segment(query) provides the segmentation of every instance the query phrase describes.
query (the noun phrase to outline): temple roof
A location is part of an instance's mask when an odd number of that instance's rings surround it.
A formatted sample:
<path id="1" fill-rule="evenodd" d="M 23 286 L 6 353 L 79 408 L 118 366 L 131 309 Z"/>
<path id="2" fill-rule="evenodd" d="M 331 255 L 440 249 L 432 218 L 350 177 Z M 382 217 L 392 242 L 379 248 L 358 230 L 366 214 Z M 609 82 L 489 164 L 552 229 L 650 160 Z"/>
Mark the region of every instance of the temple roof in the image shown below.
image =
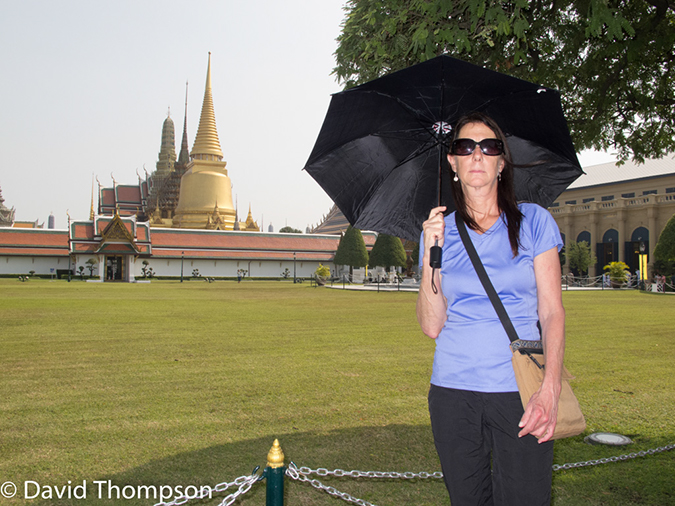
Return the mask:
<path id="1" fill-rule="evenodd" d="M 148 222 L 137 223 L 135 219 L 118 216 L 97 216 L 94 221 L 71 221 L 69 230 L 17 229 L 0 229 L 0 254 L 26 256 L 58 256 L 67 257 L 70 243 L 70 252 L 78 254 L 132 254 L 155 258 L 199 258 L 219 260 L 294 260 L 331 262 L 341 238 L 336 235 L 294 234 L 173 229 L 150 229 Z M 363 235 L 366 248 L 371 249 L 376 239 L 376 234 L 364 231 Z"/>
<path id="2" fill-rule="evenodd" d="M 137 223 L 135 217 L 124 217 L 117 214 L 113 216 L 96 216 L 93 221 L 72 221 L 69 228 L 70 240 L 70 248 L 73 253 L 90 254 L 99 253 L 114 254 L 136 254 L 147 255 L 151 254 L 150 230 L 148 222 Z"/>
<path id="3" fill-rule="evenodd" d="M 570 184 L 569 189 L 576 189 L 606 184 L 611 184 L 639 179 L 669 175 L 675 173 L 675 154 L 671 154 L 659 159 L 646 159 L 644 164 L 638 164 L 632 161 L 627 161 L 622 165 L 618 165 L 614 162 L 595 165 L 584 168 L 584 173 L 577 180 Z"/>
<path id="4" fill-rule="evenodd" d="M 138 185 L 123 185 L 115 184 L 113 188 L 99 188 L 99 201 L 98 214 L 112 215 L 116 212 L 123 216 L 134 216 L 143 211 L 146 199 L 148 190 L 146 182 L 142 182 Z"/>
<path id="5" fill-rule="evenodd" d="M 342 212 L 338 208 L 334 203 L 327 215 L 324 216 L 321 223 L 312 229 L 310 233 L 315 234 L 341 234 L 345 232 L 349 225 L 348 221 Z"/>
<path id="6" fill-rule="evenodd" d="M 43 229 L 26 229 L 0 228 L 0 255 L 52 256 L 68 256 L 68 234 L 66 230 Z"/>

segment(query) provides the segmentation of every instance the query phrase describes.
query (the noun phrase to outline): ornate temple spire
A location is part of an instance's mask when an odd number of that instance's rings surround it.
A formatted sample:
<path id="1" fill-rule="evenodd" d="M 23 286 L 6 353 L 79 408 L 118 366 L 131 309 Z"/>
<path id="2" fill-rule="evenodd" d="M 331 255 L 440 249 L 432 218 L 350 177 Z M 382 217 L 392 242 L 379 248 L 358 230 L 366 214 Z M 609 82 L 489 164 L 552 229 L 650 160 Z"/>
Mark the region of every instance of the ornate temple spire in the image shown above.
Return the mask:
<path id="1" fill-rule="evenodd" d="M 175 130 L 174 123 L 170 116 L 170 108 L 167 117 L 163 124 L 161 145 L 156 166 L 157 172 L 160 174 L 165 175 L 173 171 L 176 159 L 175 146 Z"/>
<path id="2" fill-rule="evenodd" d="M 90 220 L 93 221 L 95 216 L 94 209 L 94 176 L 92 173 L 92 189 L 91 196 L 90 215 Z"/>
<path id="3" fill-rule="evenodd" d="M 188 92 L 188 83 L 186 80 L 186 90 L 185 105 L 184 122 L 180 153 L 179 152 L 178 163 L 182 165 L 182 166 L 186 166 L 189 161 L 189 149 L 187 133 L 187 114 Z"/>
<path id="4" fill-rule="evenodd" d="M 14 221 L 15 215 L 15 210 L 13 206 L 12 209 L 7 208 L 4 203 L 5 201 L 2 195 L 2 191 L 0 188 L 0 227 L 11 227 Z"/>
<path id="5" fill-rule="evenodd" d="M 205 92 L 198 130 L 192 150 L 190 154 L 191 159 L 213 159 L 221 161 L 223 156 L 217 132 L 213 104 L 211 80 L 210 58 L 211 54 L 209 51 L 209 56 L 206 81 Z"/>
<path id="6" fill-rule="evenodd" d="M 238 231 L 240 230 L 240 225 L 238 213 L 238 196 L 235 196 L 235 219 L 234 221 L 233 230 Z"/>

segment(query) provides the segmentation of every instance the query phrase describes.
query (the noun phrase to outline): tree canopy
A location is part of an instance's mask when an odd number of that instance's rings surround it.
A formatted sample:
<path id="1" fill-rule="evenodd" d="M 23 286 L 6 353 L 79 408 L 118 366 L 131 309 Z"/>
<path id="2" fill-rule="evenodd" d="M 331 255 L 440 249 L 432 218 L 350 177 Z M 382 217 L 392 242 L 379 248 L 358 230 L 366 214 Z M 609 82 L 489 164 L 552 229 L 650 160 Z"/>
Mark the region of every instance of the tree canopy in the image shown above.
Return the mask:
<path id="1" fill-rule="evenodd" d="M 669 276 L 675 274 L 675 214 L 669 220 L 660 235 L 657 243 L 654 249 L 654 262 L 655 270 L 660 274 Z"/>
<path id="2" fill-rule="evenodd" d="M 579 242 L 570 242 L 566 247 L 566 255 L 570 269 L 577 271 L 580 275 L 587 274 L 589 267 L 597 262 L 597 257 L 592 251 L 588 242 L 584 241 Z"/>
<path id="3" fill-rule="evenodd" d="M 286 227 L 282 227 L 279 231 L 279 233 L 302 233 L 302 231 L 289 226 L 284 226 Z"/>
<path id="4" fill-rule="evenodd" d="M 388 268 L 393 266 L 400 267 L 406 267 L 407 256 L 401 240 L 397 237 L 381 233 L 378 236 L 369 256 L 368 266 L 373 267 L 378 266 Z"/>
<path id="5" fill-rule="evenodd" d="M 368 263 L 368 253 L 360 230 L 354 228 L 349 226 L 341 238 L 333 262 L 336 265 L 345 265 L 358 268 L 365 267 Z"/>
<path id="6" fill-rule="evenodd" d="M 552 2 L 513 0 L 487 2 L 483 0 L 349 0 L 345 8 L 346 15 L 336 54 L 335 76 L 348 88 L 439 55 L 445 54 L 516 77 L 557 89 L 561 92 L 565 113 L 576 149 L 613 150 L 622 161 L 631 158 L 642 163 L 646 157 L 659 157 L 675 150 L 675 57 L 675 0 L 559 0 Z"/>

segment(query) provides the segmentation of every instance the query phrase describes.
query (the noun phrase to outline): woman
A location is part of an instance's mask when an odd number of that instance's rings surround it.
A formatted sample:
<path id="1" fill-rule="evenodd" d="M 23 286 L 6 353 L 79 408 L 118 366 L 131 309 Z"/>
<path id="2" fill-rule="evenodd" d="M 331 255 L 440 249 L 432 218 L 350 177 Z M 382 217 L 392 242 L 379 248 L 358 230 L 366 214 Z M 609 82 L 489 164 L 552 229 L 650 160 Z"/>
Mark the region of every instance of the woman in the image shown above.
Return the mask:
<path id="1" fill-rule="evenodd" d="M 453 214 L 444 217 L 445 206 L 434 208 L 423 226 L 421 259 L 422 277 L 417 304 L 417 316 L 423 332 L 437 341 L 429 397 L 429 406 L 434 438 L 452 505 L 536 505 L 550 503 L 553 445 L 550 439 L 555 428 L 564 350 L 564 310 L 562 304 L 558 251 L 562 245 L 559 230 L 549 212 L 534 204 L 517 204 L 513 187 L 513 166 L 504 134 L 492 119 L 482 114 L 474 114 L 461 119 L 456 126 L 448 159 L 454 176 L 452 186 L 457 211 L 463 217 L 472 241 L 521 339 L 532 340 L 543 339 L 546 369 L 542 386 L 523 410 L 511 363 L 510 341 L 473 267 L 458 233 Z M 443 252 L 441 270 L 429 268 L 429 250 L 437 241 Z"/>

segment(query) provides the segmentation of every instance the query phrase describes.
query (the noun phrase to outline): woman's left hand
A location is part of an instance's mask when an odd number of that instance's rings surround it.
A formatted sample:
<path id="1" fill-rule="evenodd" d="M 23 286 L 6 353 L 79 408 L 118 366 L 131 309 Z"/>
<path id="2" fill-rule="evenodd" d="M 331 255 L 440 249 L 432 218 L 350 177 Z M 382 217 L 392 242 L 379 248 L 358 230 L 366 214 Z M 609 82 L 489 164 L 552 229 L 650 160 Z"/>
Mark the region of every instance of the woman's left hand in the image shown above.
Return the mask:
<path id="1" fill-rule="evenodd" d="M 542 443 L 550 440 L 554 433 L 557 421 L 558 402 L 560 391 L 560 384 L 557 389 L 542 384 L 541 388 L 532 395 L 519 424 L 521 431 L 517 434 L 520 437 L 530 434 L 538 438 L 538 442 Z"/>

